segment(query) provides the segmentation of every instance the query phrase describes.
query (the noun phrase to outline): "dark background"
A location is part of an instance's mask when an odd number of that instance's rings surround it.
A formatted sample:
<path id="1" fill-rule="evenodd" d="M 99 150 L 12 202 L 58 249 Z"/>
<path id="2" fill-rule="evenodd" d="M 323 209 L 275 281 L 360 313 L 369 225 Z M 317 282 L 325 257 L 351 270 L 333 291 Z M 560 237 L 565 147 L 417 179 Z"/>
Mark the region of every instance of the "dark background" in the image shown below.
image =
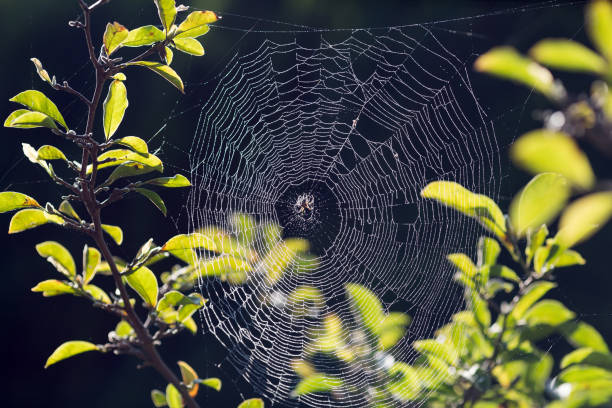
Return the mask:
<path id="1" fill-rule="evenodd" d="M 286 40 L 293 34 L 245 34 L 245 30 L 296 30 L 300 27 L 278 25 L 269 19 L 300 25 L 331 28 L 374 27 L 424 23 L 452 49 L 468 61 L 496 44 L 511 44 L 524 51 L 541 36 L 569 36 L 584 40 L 581 3 L 545 2 L 538 5 L 516 2 L 349 0 L 296 0 L 274 1 L 215 0 L 184 2 L 194 7 L 216 10 L 225 17 L 220 24 L 240 30 L 213 29 L 203 40 L 208 55 L 198 59 L 176 53 L 174 66 L 187 83 L 187 96 L 182 99 L 173 87 L 148 72 L 127 71 L 130 106 L 120 132 L 144 137 L 166 163 L 167 173 L 188 172 L 187 156 L 202 101 L 206 98 L 200 83 L 212 80 L 233 53 L 248 50 L 249 46 L 274 35 Z M 75 338 L 103 344 L 107 332 L 115 326 L 115 318 L 90 307 L 86 301 L 66 296 L 49 299 L 28 292 L 38 281 L 58 277 L 50 265 L 35 254 L 34 245 L 44 240 L 58 240 L 69 248 L 79 264 L 83 238 L 46 226 L 14 236 L 2 235 L 2 269 L 0 291 L 3 346 L 0 350 L 4 376 L 2 398 L 5 406 L 109 407 L 150 406 L 149 389 L 166 387 L 157 374 L 150 369 L 136 370 L 133 358 L 89 353 L 43 370 L 44 360 L 60 343 Z M 82 129 L 84 108 L 67 95 L 54 92 L 38 79 L 29 57 L 38 57 L 48 71 L 89 95 L 93 80 L 80 31 L 67 27 L 67 21 L 78 16 L 77 0 L 48 1 L 34 0 L 5 4 L 0 32 L 2 51 L 0 98 L 4 101 L 25 89 L 40 89 L 54 100 L 72 127 Z M 608 294 L 612 280 L 606 258 L 612 232 L 610 226 L 581 249 L 589 265 L 559 273 L 560 288 L 553 294 L 612 339 L 612 300 Z M 224 385 L 221 393 L 203 390 L 198 398 L 203 406 L 235 406 L 239 400 L 257 395 L 224 361 L 227 352 L 210 336 L 183 334 L 165 342 L 161 350 L 167 361 L 186 360 L 203 376 L 220 376 Z M 161 243 L 174 233 L 186 231 L 185 193 L 174 190 L 162 194 L 168 205 L 170 215 L 164 220 L 144 198 L 134 196 L 104 214 L 105 222 L 124 226 L 125 243 L 114 251 L 128 259 L 149 236 Z M 56 186 L 49 183 L 43 171 L 23 159 L 20 143 L 26 142 L 36 146 L 54 143 L 73 155 L 75 150 L 40 130 L 22 131 L 2 128 L 0 156 L 0 189 L 21 191 L 43 202 L 59 203 Z M 495 122 L 497 137 L 504 147 L 523 131 L 536 126 L 530 111 L 547 105 L 542 99 L 507 83 L 476 74 L 472 75 L 476 91 Z M 130 28 L 158 22 L 152 0 L 116 1 L 94 14 L 94 38 L 99 41 L 106 21 L 116 20 Z M 527 176 L 505 164 L 501 203 L 505 205 Z M 587 81 L 577 74 L 563 77 L 571 89 L 586 89 Z M 608 161 L 595 155 L 596 172 L 607 177 L 611 171 Z M 568 348 L 562 341 L 552 341 L 553 352 L 562 353 Z M 1 115 L 5 118 L 16 106 L 2 101 Z M 10 215 L 2 215 L 1 223 L 7 228 Z M 168 126 L 151 139 L 167 121 Z M 61 175 L 61 164 L 55 166 Z"/>

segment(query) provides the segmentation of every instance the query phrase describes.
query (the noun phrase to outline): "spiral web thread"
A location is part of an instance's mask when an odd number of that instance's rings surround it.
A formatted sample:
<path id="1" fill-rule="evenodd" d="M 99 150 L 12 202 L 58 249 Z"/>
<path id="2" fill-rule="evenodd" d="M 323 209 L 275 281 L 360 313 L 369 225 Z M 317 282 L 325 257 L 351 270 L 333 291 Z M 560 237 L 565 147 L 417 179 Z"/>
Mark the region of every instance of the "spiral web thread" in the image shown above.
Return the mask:
<path id="1" fill-rule="evenodd" d="M 381 300 L 385 309 L 409 313 L 413 320 L 404 339 L 391 351 L 396 360 L 411 363 L 418 355 L 409 345 L 415 340 L 432 336 L 453 314 L 465 307 L 459 287 L 453 281 L 454 270 L 444 257 L 451 252 L 473 252 L 479 227 L 470 219 L 419 196 L 420 191 L 430 180 L 452 180 L 495 199 L 499 196 L 500 150 L 491 123 L 478 103 L 468 75 L 474 55 L 458 58 L 425 26 L 344 32 L 341 39 L 333 42 L 326 33 L 295 33 L 284 36 L 284 43 L 266 39 L 255 51 L 235 56 L 224 69 L 203 108 L 190 154 L 192 189 L 188 206 L 191 229 L 218 224 L 232 231 L 228 218 L 234 212 L 248 213 L 260 222 L 280 224 L 284 236 L 308 238 L 319 265 L 308 273 L 300 273 L 297 261 L 290 264 L 282 280 L 272 286 L 265 278 L 238 287 L 211 277 L 201 280 L 201 291 L 210 300 L 202 315 L 204 331 L 212 333 L 227 348 L 231 365 L 263 396 L 280 406 L 357 407 L 367 404 L 362 395 L 313 394 L 291 399 L 290 394 L 297 381 L 289 361 L 303 357 L 308 344 L 308 333 L 319 325 L 313 316 L 296 316 L 286 309 L 261 302 L 272 297 L 281 303 L 298 285 L 311 285 L 322 291 L 328 301 L 318 316 L 333 312 L 350 321 L 350 308 L 342 285 L 355 281 L 373 291 Z M 367 375 L 330 365 L 326 372 L 367 388 Z M 301 218 L 296 203 L 303 194 L 312 199 L 314 209 L 310 218 Z"/>

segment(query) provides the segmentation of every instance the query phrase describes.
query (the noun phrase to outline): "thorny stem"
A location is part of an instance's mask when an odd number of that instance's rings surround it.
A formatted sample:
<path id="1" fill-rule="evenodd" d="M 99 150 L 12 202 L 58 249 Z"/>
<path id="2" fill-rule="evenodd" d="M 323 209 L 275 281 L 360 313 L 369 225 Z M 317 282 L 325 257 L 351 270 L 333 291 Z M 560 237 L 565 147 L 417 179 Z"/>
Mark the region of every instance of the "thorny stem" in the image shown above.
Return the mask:
<path id="1" fill-rule="evenodd" d="M 79 137 L 66 134 L 65 136 L 78 143 L 83 149 L 79 181 L 79 188 L 70 188 L 73 192 L 78 193 L 78 197 L 85 207 L 93 223 L 93 230 L 88 230 L 109 265 L 116 286 L 123 302 L 123 308 L 127 319 L 137 335 L 137 343 L 140 349 L 129 353 L 141 358 L 144 366 L 151 365 L 167 381 L 175 386 L 180 393 L 185 404 L 191 408 L 200 408 L 179 379 L 163 360 L 155 347 L 157 339 L 153 338 L 132 306 L 127 290 L 104 236 L 101 220 L 101 210 L 103 205 L 96 200 L 95 182 L 98 164 L 97 157 L 100 149 L 107 146 L 98 143 L 91 137 L 97 109 L 99 105 L 104 83 L 118 69 L 106 66 L 96 58 L 91 33 L 91 12 L 99 6 L 107 3 L 111 0 L 99 0 L 91 5 L 87 5 L 84 0 L 78 0 L 83 13 L 84 23 L 77 25 L 84 30 L 86 43 L 90 59 L 95 71 L 96 76 L 94 93 L 91 100 L 65 83 L 54 88 L 74 94 L 86 104 L 88 110 L 85 134 Z M 159 48 L 155 46 L 129 62 L 142 59 Z M 87 176 L 87 167 L 90 157 L 92 162 L 92 171 L 89 180 Z M 116 314 L 118 310 L 108 310 Z"/>

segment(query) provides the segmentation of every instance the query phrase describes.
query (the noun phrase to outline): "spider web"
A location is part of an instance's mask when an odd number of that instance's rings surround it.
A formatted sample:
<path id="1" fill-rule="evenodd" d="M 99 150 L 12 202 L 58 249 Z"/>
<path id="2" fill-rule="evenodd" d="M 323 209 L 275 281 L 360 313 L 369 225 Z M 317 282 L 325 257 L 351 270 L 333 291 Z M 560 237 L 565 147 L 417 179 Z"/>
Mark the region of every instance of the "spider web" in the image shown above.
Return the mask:
<path id="1" fill-rule="evenodd" d="M 409 344 L 418 339 L 427 337 L 465 306 L 458 286 L 453 283 L 454 270 L 444 256 L 457 251 L 470 253 L 480 230 L 475 223 L 453 211 L 419 197 L 419 192 L 430 180 L 452 180 L 495 199 L 500 196 L 501 154 L 492 123 L 480 106 L 468 74 L 475 54 L 459 57 L 438 39 L 430 25 L 415 26 L 325 32 L 291 31 L 278 39 L 266 38 L 253 51 L 236 54 L 210 85 L 210 95 L 204 103 L 189 157 L 193 188 L 189 196 L 188 213 L 192 230 L 216 224 L 239 233 L 228 219 L 233 212 L 250 214 L 260 222 L 281 225 L 283 237 L 307 238 L 318 264 L 310 273 L 301 273 L 298 258 L 289 265 L 282 280 L 276 284 L 261 278 L 242 287 L 207 278 L 201 281 L 201 291 L 210 301 L 203 314 L 204 331 L 213 333 L 229 351 L 229 360 L 238 373 L 254 386 L 256 392 L 283 406 L 366 406 L 364 395 L 310 394 L 293 400 L 289 396 L 297 381 L 289 362 L 305 356 L 309 333 L 318 326 L 316 317 L 333 312 L 349 320 L 350 312 L 343 285 L 351 281 L 369 288 L 381 299 L 386 310 L 409 312 L 413 320 L 405 337 L 393 350 L 394 359 L 410 363 L 418 356 Z M 261 300 L 273 297 L 281 305 L 298 285 L 311 285 L 322 291 L 328 301 L 317 316 L 296 316 L 285 308 L 267 304 Z M 324 371 L 367 390 L 368 372 L 351 372 L 332 364 Z M 313 212 L 302 218 L 300 203 L 307 196 Z"/>

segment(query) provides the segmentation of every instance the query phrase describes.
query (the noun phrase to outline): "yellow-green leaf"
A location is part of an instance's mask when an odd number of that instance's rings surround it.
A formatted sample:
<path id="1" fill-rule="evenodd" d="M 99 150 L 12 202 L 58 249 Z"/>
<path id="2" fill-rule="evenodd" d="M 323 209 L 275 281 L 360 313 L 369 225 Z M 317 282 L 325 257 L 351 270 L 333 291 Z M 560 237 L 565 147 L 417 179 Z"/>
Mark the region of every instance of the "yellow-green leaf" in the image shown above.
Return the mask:
<path id="1" fill-rule="evenodd" d="M 452 208 L 468 216 L 476 219 L 485 227 L 501 238 L 505 237 L 506 232 L 505 219 L 502 212 L 493 200 L 485 195 L 477 194 L 473 193 L 457 183 L 448 181 L 436 181 L 428 184 L 421 192 L 421 196 L 425 198 L 435 199 L 443 204 Z"/>
<path id="2" fill-rule="evenodd" d="M 237 408 L 264 408 L 265 406 L 263 400 L 259 398 L 254 398 L 246 400 L 239 404 Z"/>
<path id="3" fill-rule="evenodd" d="M 557 286 L 553 282 L 541 281 L 535 283 L 528 287 L 524 295 L 522 295 L 511 312 L 511 316 L 516 320 L 522 319 L 526 311 L 536 302 L 549 291 Z"/>
<path id="4" fill-rule="evenodd" d="M 185 20 L 179 25 L 176 32 L 175 39 L 184 38 L 195 38 L 205 34 L 209 31 L 210 27 L 207 25 L 217 21 L 218 19 L 217 15 L 211 11 L 196 11 L 189 14 Z"/>
<path id="5" fill-rule="evenodd" d="M 133 176 L 146 174 L 158 170 L 155 168 L 151 167 L 135 162 L 125 162 L 114 169 L 110 176 L 104 182 L 101 186 L 108 186 L 120 179 Z"/>
<path id="6" fill-rule="evenodd" d="M 556 84 L 550 71 L 532 60 L 521 55 L 512 47 L 505 46 L 494 48 L 482 55 L 475 61 L 474 66 L 477 71 L 483 72 L 520 83 L 532 88 L 541 93 L 554 100 L 558 100 L 564 96 L 564 91 Z"/>
<path id="7" fill-rule="evenodd" d="M 2 213 L 19 209 L 35 207 L 36 208 L 41 208 L 40 204 L 32 198 L 24 194 L 17 192 L 5 191 L 7 192 L 0 192 L 0 213 Z"/>
<path id="8" fill-rule="evenodd" d="M 140 295 L 148 306 L 155 307 L 157 303 L 158 291 L 158 284 L 157 279 L 152 271 L 146 267 L 143 266 L 125 277 L 126 280 L 129 286 L 133 289 Z"/>
<path id="9" fill-rule="evenodd" d="M 167 214 L 167 209 L 164 202 L 160 196 L 155 192 L 151 190 L 142 188 L 134 188 L 134 191 L 142 195 L 150 200 L 162 213 L 165 217 Z"/>
<path id="10" fill-rule="evenodd" d="M 68 341 L 59 346 L 51 355 L 46 361 L 45 368 L 60 361 L 71 357 L 75 355 L 90 351 L 98 350 L 98 347 L 94 344 L 89 342 L 83 341 Z"/>
<path id="11" fill-rule="evenodd" d="M 110 85 L 108 93 L 103 105 L 103 126 L 106 140 L 110 139 L 121 123 L 123 119 L 125 111 L 129 105 L 127 97 L 127 89 L 122 80 L 113 80 Z"/>
<path id="12" fill-rule="evenodd" d="M 61 295 L 66 294 L 76 294 L 76 290 L 66 282 L 53 279 L 40 282 L 34 287 L 30 290 L 33 292 L 42 292 L 44 297 L 49 297 Z"/>
<path id="13" fill-rule="evenodd" d="M 38 74 L 42 80 L 50 84 L 52 84 L 53 83 L 47 71 L 43 68 L 42 63 L 38 59 L 33 57 L 33 58 L 29 59 L 32 61 L 36 68 Z"/>
<path id="14" fill-rule="evenodd" d="M 150 45 L 159 42 L 163 41 L 165 38 L 163 32 L 156 27 L 151 25 L 146 25 L 129 31 L 128 35 L 124 41 L 123 40 L 122 46 L 131 47 L 136 47 Z"/>
<path id="15" fill-rule="evenodd" d="M 164 55 L 163 53 L 164 59 L 164 63 L 169 66 L 172 62 L 173 60 L 174 54 L 171 48 L 166 46 L 165 48 L 164 46 Z"/>
<path id="16" fill-rule="evenodd" d="M 563 70 L 574 71 L 589 72 L 599 74 L 605 73 L 607 66 L 606 61 L 596 53 L 579 43 L 568 39 L 547 39 L 539 41 L 529 51 L 530 56 L 540 63 L 549 67 Z"/>
<path id="17" fill-rule="evenodd" d="M 21 232 L 48 223 L 54 223 L 60 225 L 64 225 L 64 220 L 60 217 L 56 215 L 46 213 L 45 211 L 38 209 L 24 209 L 14 214 L 11 220 L 8 233 L 11 234 Z"/>
<path id="18" fill-rule="evenodd" d="M 612 4 L 606 0 L 597 0 L 590 2 L 586 9 L 586 20 L 587 30 L 591 40 L 597 48 L 606 58 L 608 62 L 612 62 L 612 41 L 610 40 L 612 37 Z"/>
<path id="19" fill-rule="evenodd" d="M 340 387 L 343 383 L 341 379 L 323 374 L 318 373 L 302 379 L 291 393 L 294 397 L 308 394 L 325 392 L 329 392 L 336 388 Z M 264 405 L 249 405 L 243 406 L 244 402 L 237 407 L 239 408 L 263 406 Z"/>
<path id="20" fill-rule="evenodd" d="M 149 152 L 147 143 L 141 138 L 134 136 L 128 136 L 115 140 L 115 143 L 127 147 L 136 152 L 146 156 Z"/>
<path id="21" fill-rule="evenodd" d="M 75 262 L 69 251 L 63 246 L 57 242 L 53 241 L 46 241 L 36 245 L 36 249 L 39 255 L 44 258 L 49 262 L 61 273 L 69 277 L 74 277 L 76 274 L 76 267 Z"/>
<path id="22" fill-rule="evenodd" d="M 347 294 L 352 306 L 357 313 L 356 314 L 363 324 L 367 328 L 373 333 L 377 333 L 380 325 L 385 316 L 380 301 L 371 291 L 360 285 L 350 283 L 345 286 Z"/>
<path id="23" fill-rule="evenodd" d="M 179 392 L 174 385 L 168 383 L 166 390 L 166 400 L 169 408 L 183 408 L 183 401 L 182 397 Z"/>
<path id="24" fill-rule="evenodd" d="M 57 129 L 55 122 L 51 117 L 43 113 L 30 111 L 21 108 L 20 110 L 14 111 L 7 119 L 4 123 L 4 127 L 21 128 L 29 128 L 44 127 L 52 129 Z"/>
<path id="25" fill-rule="evenodd" d="M 37 152 L 37 158 L 40 160 L 62 160 L 67 161 L 66 157 L 62 151 L 55 147 L 50 145 L 44 145 L 39 148 Z"/>
<path id="26" fill-rule="evenodd" d="M 566 322 L 574 318 L 575 314 L 564 306 L 561 302 L 549 299 L 545 299 L 535 304 L 525 313 L 524 318 L 530 326 L 546 324 L 544 325 L 556 326 Z"/>
<path id="27" fill-rule="evenodd" d="M 218 252 L 218 248 L 213 240 L 207 236 L 201 233 L 193 233 L 191 234 L 181 234 L 173 237 L 162 246 L 162 250 L 169 252 L 181 259 L 186 257 L 185 261 L 189 263 L 194 262 L 192 250 L 196 248 L 202 248 L 214 252 Z"/>
<path id="28" fill-rule="evenodd" d="M 128 30 L 124 26 L 117 22 L 112 23 L 107 23 L 105 31 L 103 37 L 103 43 L 105 48 L 106 54 L 110 56 L 114 51 L 120 47 L 122 43 L 128 36 Z"/>
<path id="29" fill-rule="evenodd" d="M 123 241 L 123 232 L 121 228 L 117 226 L 102 224 L 102 229 L 114 240 L 117 245 L 121 245 Z"/>
<path id="30" fill-rule="evenodd" d="M 23 92 L 22 92 L 10 99 L 10 101 L 22 104 L 33 111 L 43 113 L 57 122 L 67 129 L 68 128 L 64 119 L 57 107 L 52 101 L 41 92 L 36 90 L 28 90 Z"/>
<path id="31" fill-rule="evenodd" d="M 92 280 L 95 275 L 96 270 L 101 260 L 101 253 L 97 249 L 89 247 L 85 244 L 83 252 L 83 283 L 88 284 Z"/>
<path id="32" fill-rule="evenodd" d="M 154 406 L 158 408 L 163 407 L 167 405 L 167 402 L 165 394 L 159 390 L 155 389 L 151 391 L 151 398 L 154 405 Z"/>
<path id="33" fill-rule="evenodd" d="M 149 180 L 145 182 L 145 184 L 150 184 L 170 188 L 187 187 L 192 186 L 188 179 L 184 176 L 180 174 L 176 174 L 175 176 L 171 177 L 162 177 Z"/>
<path id="34" fill-rule="evenodd" d="M 570 343 L 576 347 L 587 347 L 593 350 L 603 353 L 609 353 L 609 349 L 602 335 L 592 326 L 584 322 L 578 321 L 572 324 L 566 325 L 560 329 L 562 333 Z M 610 356 L 610 360 L 612 361 L 612 356 Z"/>
<path id="35" fill-rule="evenodd" d="M 157 7 L 160 20 L 166 32 L 169 32 L 171 28 L 175 21 L 177 12 L 175 4 L 175 0 L 154 0 Z"/>
<path id="36" fill-rule="evenodd" d="M 519 166 L 533 173 L 552 172 L 561 174 L 577 187 L 584 189 L 589 189 L 594 185 L 595 177 L 588 158 L 580 149 L 574 140 L 568 134 L 541 129 L 529 132 L 520 137 L 512 146 L 510 152 L 513 161 Z"/>
<path id="37" fill-rule="evenodd" d="M 562 248 L 569 248 L 589 238 L 607 223 L 612 215 L 612 192 L 606 191 L 588 195 L 572 202 L 565 210 L 560 218 L 559 227 L 559 231 L 556 237 L 556 241 Z"/>
<path id="38" fill-rule="evenodd" d="M 215 389 L 216 391 L 220 391 L 222 387 L 222 383 L 220 379 L 213 377 L 212 377 L 204 379 L 198 380 L 199 383 L 211 388 Z"/>
<path id="39" fill-rule="evenodd" d="M 204 49 L 202 45 L 197 39 L 191 38 L 185 37 L 187 38 L 176 38 L 172 41 L 177 49 L 186 53 L 197 56 L 201 56 L 205 53 Z"/>
<path id="40" fill-rule="evenodd" d="M 146 156 L 127 149 L 113 149 L 105 152 L 98 157 L 98 169 L 102 169 L 108 167 L 117 166 L 129 162 L 135 162 L 154 169 L 160 172 L 163 172 L 163 164 L 158 157 L 151 153 L 147 154 Z M 92 166 L 90 164 L 87 168 L 87 174 L 90 174 L 92 170 Z"/>
<path id="41" fill-rule="evenodd" d="M 534 177 L 514 198 L 509 209 L 510 220 L 515 232 L 519 236 L 524 236 L 529 228 L 538 228 L 542 225 L 552 221 L 563 207 L 569 198 L 570 192 L 569 184 L 566 178 L 559 174 L 555 173 L 541 173 Z"/>
<path id="42" fill-rule="evenodd" d="M 63 200 L 58 208 L 58 211 L 74 219 L 79 220 L 81 219 L 76 212 L 72 206 L 67 200 Z"/>
<path id="43" fill-rule="evenodd" d="M 111 304 L 112 303 L 108 295 L 100 288 L 92 284 L 88 284 L 83 286 L 83 290 L 86 292 L 96 300 L 103 303 L 107 304 Z"/>
<path id="44" fill-rule="evenodd" d="M 166 65 L 158 62 L 148 61 L 138 61 L 127 64 L 129 65 L 140 66 L 145 67 L 151 70 L 157 74 L 161 76 L 169 82 L 183 93 L 184 93 L 184 86 L 182 81 L 180 77 L 173 69 Z"/>

